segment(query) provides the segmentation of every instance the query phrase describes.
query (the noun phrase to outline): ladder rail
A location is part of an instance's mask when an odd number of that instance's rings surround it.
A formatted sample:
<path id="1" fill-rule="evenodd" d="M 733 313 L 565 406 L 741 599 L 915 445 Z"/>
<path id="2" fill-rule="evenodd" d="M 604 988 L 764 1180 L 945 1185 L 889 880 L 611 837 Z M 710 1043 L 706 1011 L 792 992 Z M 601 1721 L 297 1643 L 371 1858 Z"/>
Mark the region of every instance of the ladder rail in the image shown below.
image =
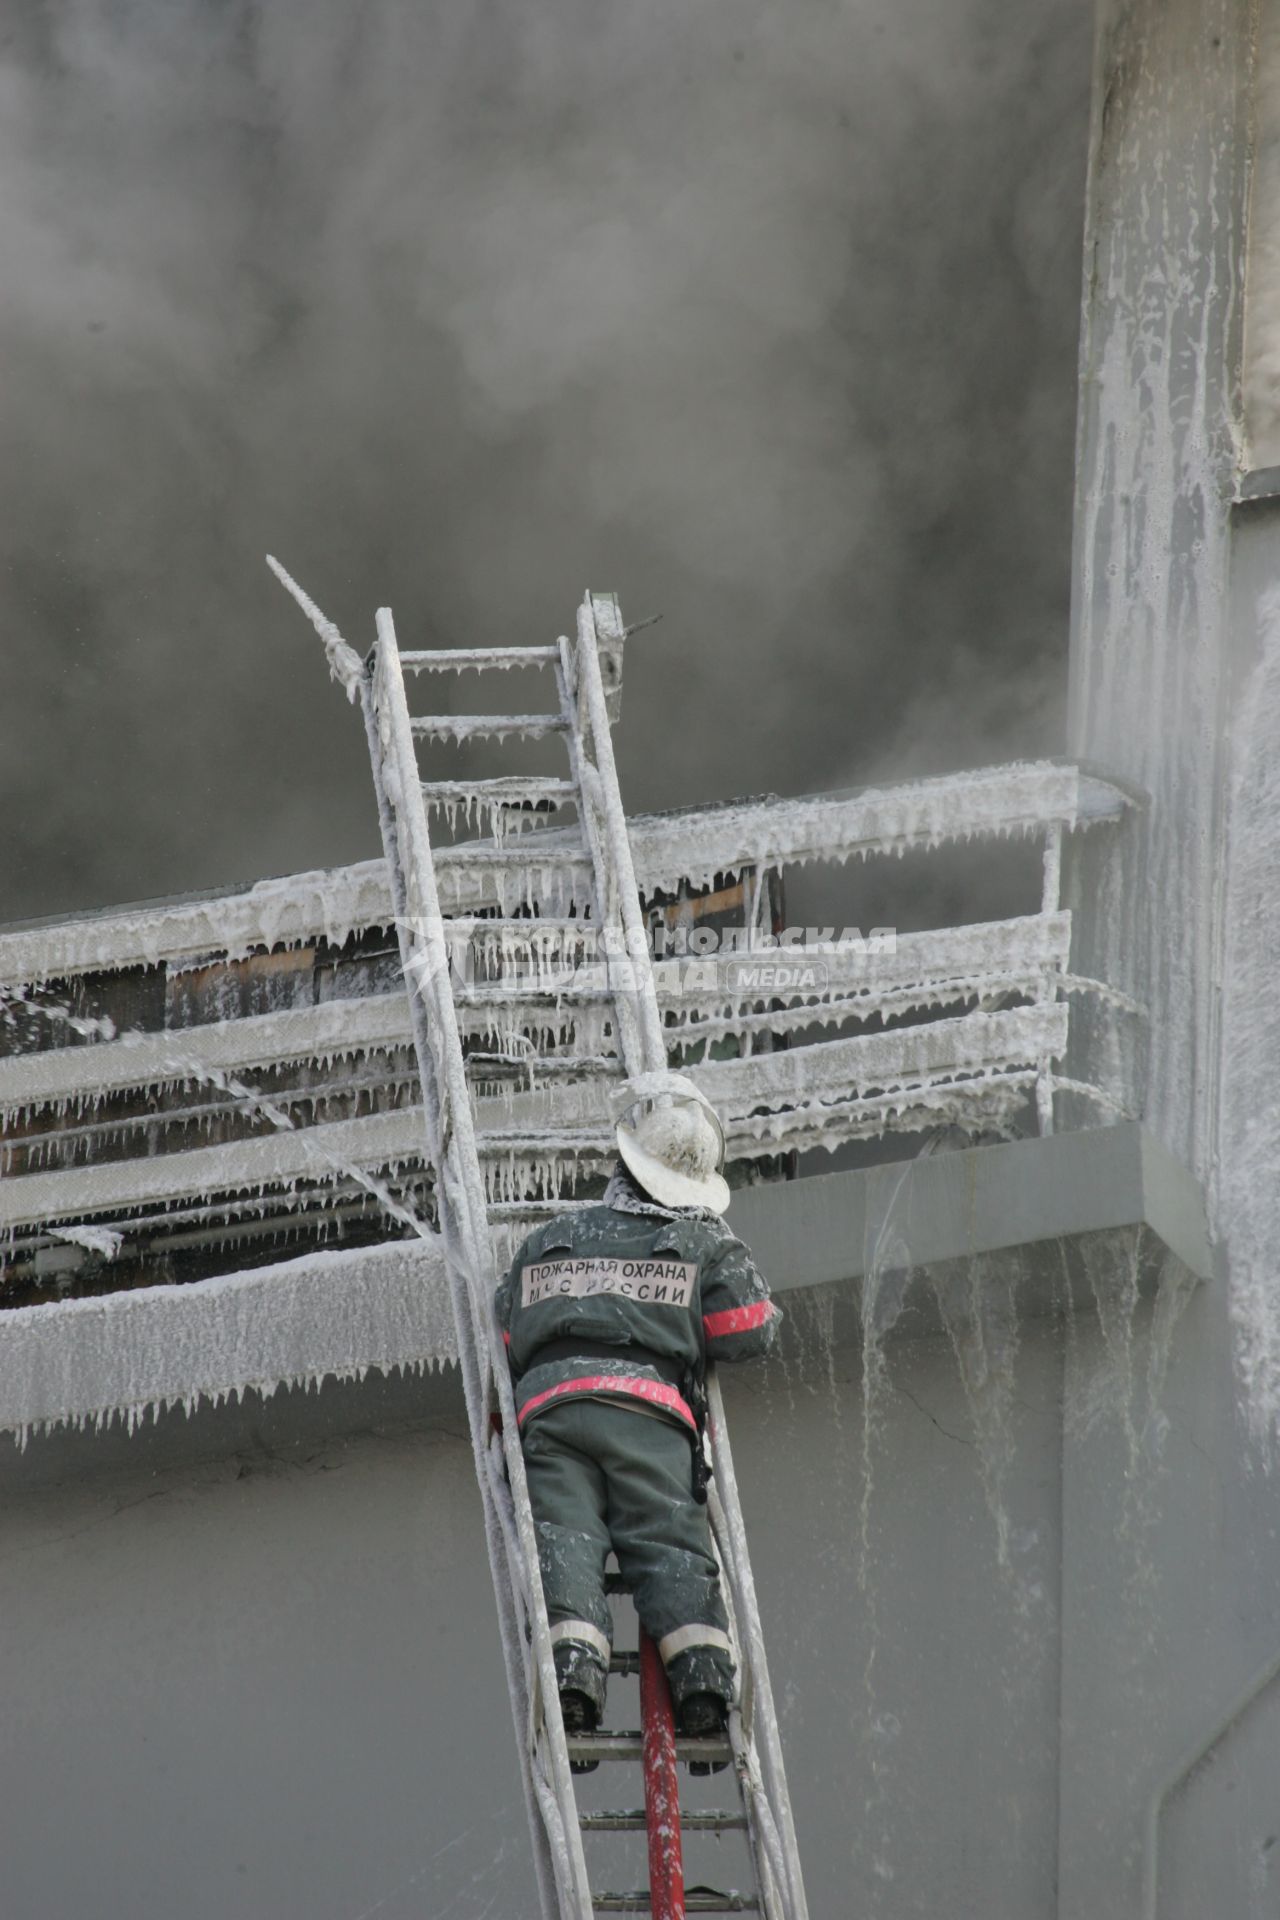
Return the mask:
<path id="1" fill-rule="evenodd" d="M 611 718 L 600 663 L 600 645 L 592 600 L 588 593 L 578 611 L 578 681 L 584 691 L 589 718 L 598 796 L 603 816 L 609 862 L 619 896 L 618 906 L 634 983 L 637 970 L 640 980 L 634 985 L 636 1018 L 640 1033 L 643 1072 L 666 1069 L 667 1057 L 662 1016 L 658 1006 L 649 940 L 639 902 L 640 896 L 613 751 Z"/>
<path id="2" fill-rule="evenodd" d="M 707 1369 L 706 1388 L 714 1472 L 708 1493 L 709 1513 L 731 1594 L 734 1615 L 748 1669 L 753 1694 L 748 1738 L 760 1761 L 766 1805 L 778 1835 L 786 1903 L 780 1910 L 787 1920 L 809 1920 L 799 1863 L 799 1854 L 763 1636 L 719 1381 L 714 1366 Z"/>
<path id="3" fill-rule="evenodd" d="M 538 1808 L 534 1831 L 540 1895 L 548 1920 L 570 1913 L 592 1920 L 591 1892 L 577 1819 L 565 1819 L 566 1806 L 576 1808 L 562 1722 L 509 1373 L 494 1365 L 496 1278 L 470 1100 L 450 982 L 448 954 L 391 610 L 378 610 L 370 745 L 388 806 L 379 808 L 390 865 L 399 868 L 398 916 L 408 954 L 406 976 L 423 1074 L 427 1143 L 439 1178 L 439 1211 L 461 1348 L 469 1349 L 463 1376 L 517 1734 L 529 1760 L 524 1786 Z M 531 1658 L 521 1671 L 516 1582 L 488 1468 L 486 1440 L 491 1392 L 498 1402 L 523 1579 Z"/>
<path id="4" fill-rule="evenodd" d="M 616 957 L 628 967 L 627 982 L 618 981 L 617 1005 L 624 1063 L 628 1076 L 665 1069 L 667 1055 L 647 935 L 639 904 L 639 892 L 619 788 L 592 605 L 588 594 L 578 610 L 576 645 L 561 638 L 564 696 L 579 724 L 568 727 L 570 754 L 583 798 L 584 833 L 592 859 L 601 928 L 621 933 L 623 953 Z"/>
<path id="5" fill-rule="evenodd" d="M 531 1694 L 528 1672 L 516 1656 L 520 1623 L 510 1573 L 515 1557 L 499 1507 L 491 1493 L 486 1497 L 482 1480 L 482 1514 L 487 1555 L 491 1566 L 508 1687 L 518 1734 L 523 1736 L 524 1706 Z M 441 1230 L 445 1245 L 445 1266 L 458 1338 L 459 1360 L 473 1441 L 474 1464 L 479 1478 L 481 1467 L 476 1444 L 477 1424 L 471 1415 L 488 1403 L 473 1331 L 466 1279 L 447 1220 L 449 1210 L 441 1206 Z M 545 1834 L 547 1819 L 538 1781 L 530 1768 L 520 1769 L 533 1847 L 535 1875 L 544 1920 L 553 1920 L 561 1913 L 553 1846 Z M 425 1034 L 425 997 L 411 988 L 408 996 L 424 1100 L 424 1127 L 432 1165 L 441 1165 L 435 1104 L 425 1096 L 434 1083 L 435 1062 Z M 385 842 L 406 977 L 412 982 L 412 946 L 404 912 L 404 887 L 396 838 L 378 760 L 374 758 L 375 780 L 380 810 L 389 828 Z M 364 703 L 375 748 L 377 735 L 372 697 L 366 697 Z"/>
<path id="6" fill-rule="evenodd" d="M 385 776 L 382 733 L 372 671 L 366 670 L 360 689 L 379 816 L 406 985 L 412 1034 L 423 1094 L 423 1121 L 430 1164 L 442 1166 L 438 1100 L 435 1096 L 437 1064 L 426 1018 L 427 1002 L 420 969 L 416 969 L 398 827 Z M 485 1487 L 474 1411 L 486 1404 L 464 1265 L 458 1256 L 452 1211 L 440 1206 L 440 1228 L 445 1251 L 445 1266 L 458 1337 L 459 1361 L 473 1442 L 474 1464 L 480 1481 L 487 1556 L 491 1565 L 508 1685 L 519 1736 L 522 1732 L 519 1704 L 529 1696 L 528 1675 L 514 1656 L 519 1628 L 511 1586 L 499 1576 L 511 1550 L 495 1524 L 494 1502 Z M 534 1847 L 534 1861 L 540 1904 L 546 1920 L 553 1920 L 561 1910 L 550 1843 L 537 1841 L 544 1821 L 531 1771 L 522 1769 L 522 1784 Z"/>
<path id="7" fill-rule="evenodd" d="M 580 809 L 595 876 L 599 919 L 620 929 L 628 962 L 622 990 L 616 998 L 627 1075 L 666 1069 L 667 1052 L 651 953 L 643 920 L 625 815 L 622 805 L 601 672 L 593 606 L 589 593 L 578 609 L 576 650 L 561 639 L 565 698 L 579 724 L 569 726 L 568 740 L 584 797 Z M 760 1892 L 768 1920 L 808 1920 L 785 1771 L 723 1405 L 714 1367 L 708 1368 L 707 1387 L 714 1475 L 710 1500 L 713 1527 L 726 1579 L 731 1620 L 739 1646 L 744 1689 L 750 1696 L 750 1713 L 737 1719 L 746 1745 L 737 1758 Z M 589 731 L 592 759 L 579 743 Z"/>
<path id="8" fill-rule="evenodd" d="M 520 1544 L 523 1569 L 510 1563 L 511 1549 L 482 1459 L 491 1393 L 498 1399 L 507 1433 L 516 1430 L 509 1381 L 492 1363 L 492 1263 L 482 1185 L 477 1181 L 474 1133 L 449 980 L 447 954 L 392 623 L 389 612 L 379 616 L 378 668 L 384 697 L 379 703 L 379 764 L 392 778 L 393 850 L 409 868 L 403 887 L 410 962 L 406 970 L 411 996 L 432 1019 L 421 1021 L 432 1072 L 424 1078 L 424 1103 L 437 1109 L 428 1128 L 440 1177 L 440 1214 L 446 1241 L 459 1236 L 461 1257 L 450 1263 L 462 1284 L 454 1296 L 462 1341 L 475 1345 L 476 1361 L 468 1409 L 485 1512 L 487 1543 L 494 1572 L 517 1736 L 530 1752 L 524 1787 L 537 1806 L 539 1821 L 531 1822 L 537 1855 L 540 1832 L 546 1849 L 539 1863 L 540 1892 L 548 1914 L 564 1912 L 563 1899 L 574 1899 L 581 1914 L 589 1893 L 579 1836 L 563 1815 L 563 1788 L 569 1777 L 561 1727 L 562 1791 L 549 1793 L 533 1748 L 540 1706 L 545 1720 L 558 1719 L 558 1697 L 547 1715 L 546 1689 L 535 1680 L 540 1645 L 549 1661 L 550 1648 L 539 1580 L 529 1580 L 527 1557 L 536 1555 L 531 1523 Z M 520 1627 L 514 1600 L 517 1587 L 530 1597 L 531 1661 L 522 1673 L 516 1655 Z M 489 1331 L 488 1354 L 483 1352 L 474 1335 L 479 1328 Z M 448 1104 L 438 1099 L 441 1068 L 446 1076 Z M 556 1774 L 554 1730 L 549 1754 L 552 1774 Z M 550 1903 L 547 1877 L 562 1898 Z M 516 1449 L 516 1472 L 523 1483 L 523 1460 Z M 425 951 L 412 954 L 415 939 Z"/>

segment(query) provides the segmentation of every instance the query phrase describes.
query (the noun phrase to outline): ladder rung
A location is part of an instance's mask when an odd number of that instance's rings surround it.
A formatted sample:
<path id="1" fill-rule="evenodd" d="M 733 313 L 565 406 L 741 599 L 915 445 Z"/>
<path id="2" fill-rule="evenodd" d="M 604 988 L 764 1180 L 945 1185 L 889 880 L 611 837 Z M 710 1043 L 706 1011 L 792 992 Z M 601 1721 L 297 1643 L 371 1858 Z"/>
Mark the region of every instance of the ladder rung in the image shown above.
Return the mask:
<path id="1" fill-rule="evenodd" d="M 692 1810 L 680 1812 L 681 1829 L 688 1832 L 708 1832 L 747 1831 L 747 1820 L 744 1813 L 725 1810 Z M 643 1831 L 647 1828 L 644 1808 L 630 1810 L 607 1810 L 580 1815 L 579 1824 L 583 1831 L 592 1832 L 617 1831 Z"/>
<path id="2" fill-rule="evenodd" d="M 450 864 L 456 861 L 467 868 L 491 865 L 514 865 L 526 868 L 567 865 L 589 866 L 590 856 L 585 846 L 573 838 L 565 839 L 557 831 L 555 847 L 544 848 L 537 845 L 541 835 L 535 830 L 508 839 L 502 846 L 468 842 L 442 850 L 450 855 Z"/>
<path id="3" fill-rule="evenodd" d="M 548 1078 L 563 1076 L 575 1079 L 597 1075 L 622 1076 L 622 1064 L 616 1055 L 591 1055 L 553 1056 L 472 1052 L 464 1056 L 464 1066 L 477 1077 L 495 1079 L 509 1070 L 514 1078 L 526 1076 L 532 1066 L 538 1086 Z"/>
<path id="4" fill-rule="evenodd" d="M 505 999 L 474 1005 L 460 995 L 457 1004 L 459 1030 L 463 1035 L 491 1039 L 500 1031 L 496 1009 L 505 1008 L 500 1030 L 505 1032 L 515 1028 L 525 1032 L 530 1029 L 550 1029 L 554 1018 L 563 1028 L 576 1019 L 585 1021 L 597 1003 L 593 1002 L 583 1005 L 563 1004 L 558 1008 L 547 1002 L 535 1003 L 524 1000 L 519 990 L 512 987 Z M 615 1062 L 614 1070 L 621 1078 L 621 1066 Z M 562 996 L 562 1001 L 568 1002 L 570 996 Z"/>
<path id="5" fill-rule="evenodd" d="M 474 803 L 488 807 L 498 805 L 518 807 L 524 800 L 561 802 L 576 799 L 577 791 L 574 781 L 548 776 L 512 776 L 491 779 L 426 781 L 420 783 L 423 797 L 430 802 L 463 806 Z"/>
<path id="6" fill-rule="evenodd" d="M 500 959 L 519 956 L 527 952 L 555 960 L 560 956 L 572 953 L 581 956 L 581 949 L 587 945 L 595 946 L 595 927 L 589 926 L 576 933 L 566 933 L 544 922 L 532 921 L 525 924 L 532 931 L 516 932 L 506 925 L 496 936 L 486 937 L 479 928 L 468 931 L 464 937 L 482 954 Z"/>
<path id="7" fill-rule="evenodd" d="M 459 740 L 478 738 L 509 738 L 514 737 L 541 738 L 567 730 L 569 723 L 563 715 L 542 713 L 507 716 L 481 714 L 429 715 L 410 718 L 411 731 L 414 735 Z"/>
<path id="8" fill-rule="evenodd" d="M 535 1201 L 496 1203 L 489 1204 L 487 1211 L 490 1222 L 512 1219 L 535 1219 L 552 1216 L 597 1205 L 598 1201 L 560 1198 Z"/>
<path id="9" fill-rule="evenodd" d="M 477 1079 L 500 1079 L 508 1072 L 513 1079 L 525 1079 L 533 1068 L 535 1087 L 541 1087 L 546 1078 L 564 1074 L 569 1079 L 587 1079 L 591 1073 L 609 1073 L 615 1077 L 622 1075 L 622 1063 L 615 1054 L 568 1054 L 545 1056 L 539 1054 L 496 1054 L 464 1054 L 461 1065 Z"/>
<path id="10" fill-rule="evenodd" d="M 546 1009 L 563 1005 L 611 1003 L 616 997 L 613 990 L 605 987 L 566 985 L 562 987 L 540 987 L 522 982 L 511 984 L 496 981 L 477 986 L 460 983 L 455 986 L 455 1003 L 460 1011 L 470 1008 L 500 1005 Z"/>
<path id="11" fill-rule="evenodd" d="M 475 1138 L 482 1153 L 555 1153 L 564 1151 L 593 1150 L 605 1145 L 612 1146 L 614 1135 L 613 1128 L 603 1121 L 598 1127 L 585 1122 L 581 1127 L 567 1127 L 534 1132 L 528 1132 L 513 1128 L 494 1128 L 476 1132 Z M 629 1592 L 627 1587 L 609 1588 L 606 1575 L 606 1591 Z"/>
<path id="12" fill-rule="evenodd" d="M 689 1889 L 684 1892 L 684 1910 L 686 1914 L 759 1912 L 759 1906 L 754 1896 L 733 1891 L 719 1892 L 701 1889 Z M 651 1912 L 650 1898 L 647 1889 L 626 1893 L 601 1893 L 592 1895 L 593 1910 L 602 1913 L 635 1913 L 646 1914 Z"/>
<path id="13" fill-rule="evenodd" d="M 525 666 L 541 667 L 559 662 L 559 649 L 552 645 L 532 645 L 507 647 L 444 649 L 402 652 L 399 657 L 402 670 L 413 672 L 480 670 L 491 668 L 504 669 Z"/>
<path id="14" fill-rule="evenodd" d="M 444 924 L 448 933 L 459 929 L 476 932 L 513 930 L 531 935 L 543 931 L 596 934 L 599 930 L 596 921 L 577 918 L 514 916 L 457 915 L 448 917 Z"/>
<path id="15" fill-rule="evenodd" d="M 568 1737 L 568 1753 L 572 1760 L 603 1761 L 634 1761 L 642 1758 L 642 1735 L 639 1729 L 615 1732 L 605 1731 Z M 675 1746 L 677 1761 L 730 1762 L 733 1758 L 732 1748 L 727 1736 L 686 1737 L 677 1735 Z"/>
<path id="16" fill-rule="evenodd" d="M 622 1078 L 624 1071 L 623 1064 L 618 1055 L 579 1055 L 562 1057 L 544 1056 L 538 1059 L 536 1069 L 539 1076 L 563 1074 L 572 1079 L 597 1075 Z"/>

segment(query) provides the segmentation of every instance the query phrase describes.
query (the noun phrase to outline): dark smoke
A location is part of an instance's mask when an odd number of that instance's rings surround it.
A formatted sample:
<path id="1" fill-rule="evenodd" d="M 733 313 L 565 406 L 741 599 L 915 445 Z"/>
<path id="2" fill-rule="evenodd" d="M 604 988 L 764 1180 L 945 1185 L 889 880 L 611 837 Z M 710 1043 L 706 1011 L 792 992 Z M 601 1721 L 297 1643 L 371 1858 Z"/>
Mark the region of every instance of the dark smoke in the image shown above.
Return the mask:
<path id="1" fill-rule="evenodd" d="M 667 616 L 631 647 L 619 756 L 633 809 L 773 788 L 792 792 L 1059 749 L 1065 653 L 1076 329 L 1088 79 L 1088 9 L 1047 0 L 651 1 L 497 0 L 475 6 L 351 0 L 10 0 L 0 41 L 2 516 L 6 683 L 2 715 L 6 919 L 350 860 L 376 851 L 376 829 L 360 724 L 325 679 L 319 646 L 262 564 L 273 550 L 363 651 L 378 604 L 394 606 L 403 643 L 554 638 L 586 585 L 617 588 L 627 617 Z"/>

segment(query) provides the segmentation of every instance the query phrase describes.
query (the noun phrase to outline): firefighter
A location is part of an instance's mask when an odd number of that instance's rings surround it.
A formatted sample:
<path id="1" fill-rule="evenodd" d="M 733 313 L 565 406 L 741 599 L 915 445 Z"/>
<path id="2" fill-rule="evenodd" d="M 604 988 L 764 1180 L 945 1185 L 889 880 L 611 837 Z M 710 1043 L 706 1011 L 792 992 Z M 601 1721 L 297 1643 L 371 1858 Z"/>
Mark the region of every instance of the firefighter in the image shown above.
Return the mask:
<path id="1" fill-rule="evenodd" d="M 734 1667 L 706 1514 L 706 1468 L 699 1411 L 705 1363 L 753 1358 L 771 1346 L 780 1317 L 746 1248 L 720 1220 L 730 1195 L 722 1173 L 725 1137 L 715 1110 L 689 1078 L 666 1072 L 630 1081 L 616 1135 L 620 1158 L 600 1205 L 564 1213 L 525 1239 L 497 1293 L 497 1313 L 508 1349 L 564 1721 L 570 1734 L 595 1731 L 603 1710 L 611 1642 L 611 1617 L 604 1591 L 604 1564 L 610 1548 L 667 1670 L 679 1729 L 688 1736 L 722 1731 L 733 1696 Z"/>

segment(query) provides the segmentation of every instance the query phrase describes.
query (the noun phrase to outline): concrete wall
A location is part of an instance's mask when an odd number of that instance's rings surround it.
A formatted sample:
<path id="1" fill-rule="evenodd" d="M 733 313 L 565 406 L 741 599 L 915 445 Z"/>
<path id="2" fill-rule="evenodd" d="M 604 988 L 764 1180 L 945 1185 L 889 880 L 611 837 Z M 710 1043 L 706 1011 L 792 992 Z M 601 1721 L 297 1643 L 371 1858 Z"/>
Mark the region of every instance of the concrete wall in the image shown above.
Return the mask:
<path id="1" fill-rule="evenodd" d="M 1177 1557 L 1182 1504 L 1161 1533 L 1173 1468 L 1207 1538 L 1172 1586 L 1184 1597 L 1212 1584 L 1213 1529 L 1203 1504 L 1214 1434 L 1167 1435 L 1158 1417 L 1165 1355 L 1195 1373 L 1201 1334 L 1175 1276 L 1155 1299 L 1140 1294 L 1134 1233 L 1043 1250 L 1064 1272 L 1055 1315 L 1030 1262 L 993 1255 L 863 1287 L 860 1312 L 871 1339 L 846 1339 L 832 1289 L 790 1298 L 787 1347 L 775 1361 L 724 1378 L 814 1916 L 982 1915 L 984 1920 L 1045 1920 L 1086 1866 L 1090 1884 L 1064 1912 L 1099 1915 L 1123 1878 L 1142 1809 L 1134 1754 L 1172 1753 L 1224 1683 L 1251 1666 L 1260 1636 L 1215 1617 L 1218 1648 L 1172 1722 L 1133 1665 L 1134 1633 L 1148 1634 L 1143 1568 Z M 7 1726 L 0 1777 L 5 1826 L 0 1902 L 7 1920 L 59 1920 L 68 1913 L 402 1920 L 450 1915 L 534 1920 L 524 1821 L 456 1373 L 383 1380 L 163 1419 L 135 1436 L 54 1434 L 0 1455 L 0 1605 Z M 706 1841 L 689 1877 L 740 1884 L 741 1860 Z M 608 1770 L 584 1784 L 584 1804 L 632 1803 L 637 1785 Z M 634 1724 L 633 1682 L 615 1682 L 615 1724 Z M 604 1883 L 643 1884 L 636 1858 Z M 1213 1605 L 1230 1616 L 1225 1577 Z"/>
<path id="2" fill-rule="evenodd" d="M 499 1915 L 534 1920 L 524 1817 L 456 1373 L 418 1382 L 377 1381 L 162 1422 L 138 1436 L 54 1436 L 5 1453 L 0 1588 L 7 1732 L 0 1769 L 5 1832 L 0 1903 L 8 1920 L 62 1920 L 65 1915 L 309 1916 L 311 1920 Z M 999 1499 L 1012 1524 L 1003 1568 L 964 1393 L 945 1339 L 900 1336 L 874 1404 L 868 1478 L 860 1349 L 830 1351 L 820 1371 L 790 1363 L 725 1380 L 814 1914 L 974 1912 L 1015 1917 L 1051 1912 L 1055 1854 L 1060 1341 L 1043 1321 L 1022 1345 Z M 583 1792 L 605 1806 L 636 1802 L 638 1787 L 604 1771 Z M 706 1843 L 701 1877 L 742 1882 L 742 1870 Z M 620 1723 L 634 1725 L 633 1682 L 616 1681 Z M 621 1884 L 644 1883 L 638 1861 Z"/>
<path id="3" fill-rule="evenodd" d="M 1260 1920 L 1280 1907 L 1280 1695 L 1264 1681 L 1280 1649 L 1275 1597 L 1280 1581 L 1280 1528 L 1273 1481 L 1252 1460 L 1221 1291 L 1205 1287 L 1190 1298 L 1168 1349 L 1168 1369 L 1154 1421 L 1144 1415 L 1142 1381 L 1135 1380 L 1133 1421 L 1071 1422 L 1063 1458 L 1063 1675 L 1058 1914 L 1065 1920 L 1193 1920 Z M 1143 1367 L 1105 1318 L 1082 1323 L 1067 1374 L 1067 1404 L 1083 1414 L 1110 1369 Z"/>
<path id="4" fill-rule="evenodd" d="M 193 1916 L 414 1915 L 508 1911 L 524 1820 L 457 1375 L 452 1387 L 376 1383 L 165 1421 L 153 1432 L 53 1438 L 4 1455 L 2 1646 L 6 1705 L 0 1907 L 9 1916 Z"/>

